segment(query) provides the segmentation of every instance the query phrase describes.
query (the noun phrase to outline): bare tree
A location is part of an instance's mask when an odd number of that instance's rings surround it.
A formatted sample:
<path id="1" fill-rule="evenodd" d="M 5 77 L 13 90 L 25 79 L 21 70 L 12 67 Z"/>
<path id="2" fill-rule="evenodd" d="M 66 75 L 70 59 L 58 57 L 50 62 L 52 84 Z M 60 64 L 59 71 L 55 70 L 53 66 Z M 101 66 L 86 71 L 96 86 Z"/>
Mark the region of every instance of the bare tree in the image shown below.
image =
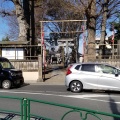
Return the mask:
<path id="1" fill-rule="evenodd" d="M 116 18 L 116 13 L 117 15 L 120 11 L 120 1 L 118 0 L 85 0 L 87 1 L 83 0 L 77 0 L 80 1 L 83 6 L 85 10 L 85 14 L 87 21 L 88 38 L 88 51 L 88 55 L 92 56 L 93 55 L 95 56 L 95 40 L 96 30 L 101 30 L 101 43 L 104 44 L 106 34 L 107 20 L 112 18 L 112 20 L 114 20 L 113 18 L 117 19 Z M 89 46 L 90 44 L 89 43 L 92 43 L 90 49 Z M 105 51 L 106 50 L 103 50 L 103 55 Z M 95 59 L 95 57 L 94 57 L 91 59 Z"/>
<path id="2" fill-rule="evenodd" d="M 5 33 L 6 35 L 7 36 L 8 36 L 10 40 L 17 40 L 18 39 L 19 31 L 19 27 L 16 15 L 11 15 L 13 16 L 6 16 L 4 19 L 6 20 L 9 27 L 8 30 L 9 28 L 9 32 Z"/>
<path id="3" fill-rule="evenodd" d="M 116 17 L 120 10 L 119 8 L 120 4 L 120 1 L 116 0 L 102 0 L 104 1 L 99 1 L 99 5 L 101 6 L 99 6 L 102 10 L 101 11 L 101 15 L 100 16 L 102 17 L 101 24 L 101 44 L 105 44 L 105 38 L 107 34 L 106 32 L 107 22 L 111 17 L 113 20 L 113 22 L 116 18 Z M 105 51 L 105 45 L 100 45 L 104 47 L 102 47 L 102 52 L 101 52 L 103 56 L 106 54 Z"/>
<path id="4" fill-rule="evenodd" d="M 95 59 L 95 51 L 96 53 L 95 48 L 95 43 L 96 29 L 96 24 L 97 14 L 96 10 L 97 12 L 96 4 L 96 0 L 77 0 L 80 1 L 80 2 L 84 8 L 84 12 L 83 13 L 85 17 L 87 20 L 87 25 L 88 37 L 88 41 L 87 54 L 89 55 L 88 58 L 84 58 L 89 61 L 94 61 Z"/>
<path id="5" fill-rule="evenodd" d="M 19 26 L 19 33 L 18 40 L 23 41 L 27 41 L 27 34 L 29 26 L 28 25 L 26 21 L 25 14 L 24 16 L 24 11 L 22 5 L 21 0 L 12 0 L 14 3 L 16 10 L 16 14 Z"/>
<path id="6" fill-rule="evenodd" d="M 13 2 L 15 6 L 15 14 L 16 14 L 19 27 L 19 31 L 18 40 L 21 41 L 27 41 L 27 34 L 29 27 L 28 23 L 26 22 L 26 18 L 25 17 L 23 8 L 21 0 L 8 0 L 9 1 Z M 0 12 L 0 14 L 2 14 L 4 16 L 13 16 L 13 12 L 9 11 L 8 11 L 3 8 Z M 6 2 L 7 0 L 3 0 L 1 1 Z"/>

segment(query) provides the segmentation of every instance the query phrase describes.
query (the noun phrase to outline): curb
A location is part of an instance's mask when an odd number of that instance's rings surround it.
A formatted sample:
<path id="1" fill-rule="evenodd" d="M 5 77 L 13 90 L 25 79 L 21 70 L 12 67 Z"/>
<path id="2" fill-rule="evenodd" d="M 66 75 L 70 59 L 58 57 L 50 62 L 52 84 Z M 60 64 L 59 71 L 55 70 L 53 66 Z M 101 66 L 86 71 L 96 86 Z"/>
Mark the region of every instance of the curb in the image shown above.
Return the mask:
<path id="1" fill-rule="evenodd" d="M 25 84 L 36 85 L 64 85 L 64 83 L 58 82 L 37 82 L 29 81 L 25 81 Z"/>

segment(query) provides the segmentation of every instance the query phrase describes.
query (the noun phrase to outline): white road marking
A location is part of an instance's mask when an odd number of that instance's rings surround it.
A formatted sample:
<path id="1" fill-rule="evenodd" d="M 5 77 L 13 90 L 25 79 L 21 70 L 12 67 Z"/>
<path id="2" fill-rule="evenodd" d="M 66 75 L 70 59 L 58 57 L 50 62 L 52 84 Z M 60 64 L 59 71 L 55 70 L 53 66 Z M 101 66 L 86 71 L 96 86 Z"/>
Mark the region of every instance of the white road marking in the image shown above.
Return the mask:
<path id="1" fill-rule="evenodd" d="M 66 97 L 77 98 L 84 99 L 88 100 L 97 101 L 109 103 L 113 103 L 120 104 L 120 102 L 112 102 L 108 100 L 104 100 L 100 99 L 100 97 L 109 97 L 109 95 L 104 95 L 92 94 L 89 94 L 85 95 L 74 95 L 76 96 L 70 95 L 69 97 L 69 95 Z M 116 96 L 112 95 L 115 97 L 119 97 L 120 96 Z M 95 98 L 99 97 L 98 99 L 94 99 L 95 96 Z"/>
<path id="2" fill-rule="evenodd" d="M 61 96 L 66 97 L 66 95 L 61 95 L 49 94 L 44 93 L 32 92 L 22 92 L 18 91 L 20 92 L 16 91 L 11 91 L 3 90 L 1 91 L 0 92 L 1 93 L 12 93 L 17 94 L 15 93 L 20 94 L 27 94 L 36 95 L 40 95 L 49 96 L 47 95 L 52 96 Z"/>
<path id="3" fill-rule="evenodd" d="M 15 91 L 1 90 L 0 93 L 8 93 L 12 94 L 10 93 L 15 94 L 27 94 L 31 95 L 29 94 L 34 95 L 38 95 L 51 96 L 57 96 L 64 97 L 69 98 L 67 97 L 82 99 L 94 101 L 104 102 L 109 103 L 113 103 L 120 104 L 120 102 L 112 102 L 108 100 L 101 100 L 100 97 L 105 97 L 109 97 L 109 95 L 103 95 L 93 94 L 79 95 L 65 95 L 51 94 L 42 93 L 32 92 L 27 92 Z M 94 99 L 94 97 L 99 97 L 98 99 Z M 120 97 L 118 96 L 112 95 L 115 97 Z"/>
<path id="4" fill-rule="evenodd" d="M 67 97 L 82 98 L 85 98 L 88 97 L 86 98 L 91 97 L 89 98 L 94 97 L 108 97 L 108 95 L 104 95 L 92 94 L 89 94 L 85 95 L 68 95 Z"/>

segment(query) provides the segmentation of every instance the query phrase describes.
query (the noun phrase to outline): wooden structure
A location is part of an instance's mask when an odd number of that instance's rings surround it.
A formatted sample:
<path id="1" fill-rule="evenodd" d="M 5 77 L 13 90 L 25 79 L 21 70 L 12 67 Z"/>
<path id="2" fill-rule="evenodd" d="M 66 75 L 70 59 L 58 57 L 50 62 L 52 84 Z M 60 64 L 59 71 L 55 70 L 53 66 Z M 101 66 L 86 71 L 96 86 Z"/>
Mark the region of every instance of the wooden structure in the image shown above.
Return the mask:
<path id="1" fill-rule="evenodd" d="M 24 46 L 28 45 L 29 42 L 27 41 L 1 41 L 0 44 L 0 55 L 3 57 L 5 57 L 9 59 L 14 59 L 12 60 L 16 59 L 14 60 L 18 59 L 17 60 L 21 59 L 25 59 L 24 58 L 26 47 Z"/>

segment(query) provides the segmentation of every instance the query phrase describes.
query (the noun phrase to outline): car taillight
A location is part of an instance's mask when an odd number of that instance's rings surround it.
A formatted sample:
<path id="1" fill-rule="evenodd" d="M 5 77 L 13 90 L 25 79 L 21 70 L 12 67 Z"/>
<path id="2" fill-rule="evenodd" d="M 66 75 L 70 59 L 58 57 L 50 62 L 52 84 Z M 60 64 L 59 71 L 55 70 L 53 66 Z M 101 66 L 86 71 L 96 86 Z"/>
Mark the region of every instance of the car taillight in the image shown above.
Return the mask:
<path id="1" fill-rule="evenodd" d="M 70 69 L 72 66 L 71 64 L 67 69 L 66 75 L 68 75 L 72 73 Z"/>
<path id="2" fill-rule="evenodd" d="M 66 73 L 66 75 L 68 75 L 72 73 L 70 69 L 68 69 Z"/>

